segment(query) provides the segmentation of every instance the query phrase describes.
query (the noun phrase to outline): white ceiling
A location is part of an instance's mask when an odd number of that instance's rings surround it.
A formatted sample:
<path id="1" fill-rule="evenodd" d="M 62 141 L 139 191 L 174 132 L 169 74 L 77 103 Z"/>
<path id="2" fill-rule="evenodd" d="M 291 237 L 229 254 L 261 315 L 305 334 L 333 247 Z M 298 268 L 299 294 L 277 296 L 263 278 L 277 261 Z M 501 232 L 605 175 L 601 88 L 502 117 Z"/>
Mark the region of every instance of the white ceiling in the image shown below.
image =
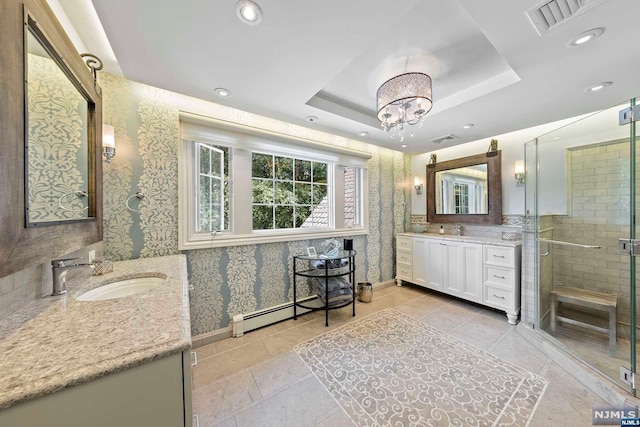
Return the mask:
<path id="1" fill-rule="evenodd" d="M 640 4 L 638 0 L 609 0 L 587 10 L 539 37 L 524 11 L 541 4 L 534 0 L 348 0 L 256 0 L 264 14 L 263 22 L 255 27 L 241 23 L 235 13 L 235 0 L 93 0 L 94 12 L 88 0 L 58 0 L 87 48 L 99 56 L 114 57 L 104 68 L 122 73 L 129 79 L 172 91 L 405 152 L 420 153 L 480 139 L 609 107 L 640 93 L 640 48 L 635 43 Z M 433 77 L 434 107 L 414 137 L 405 139 L 406 148 L 379 128 L 375 108 L 375 93 L 382 81 L 407 71 L 425 72 Z M 569 39 L 594 27 L 606 27 L 605 33 L 593 42 L 574 48 L 566 47 Z M 97 13 L 109 42 L 99 43 L 88 24 L 88 14 Z M 583 89 L 604 80 L 615 84 L 599 92 L 587 93 Z M 220 99 L 213 94 L 216 87 L 224 87 L 233 93 L 232 98 Z M 452 133 L 460 138 L 452 142 L 437 144 L 428 141 Z M 308 123 L 305 116 L 318 116 L 318 122 Z M 460 127 L 468 122 L 476 125 L 468 130 Z M 357 135 L 363 131 L 369 132 L 365 138 Z"/>

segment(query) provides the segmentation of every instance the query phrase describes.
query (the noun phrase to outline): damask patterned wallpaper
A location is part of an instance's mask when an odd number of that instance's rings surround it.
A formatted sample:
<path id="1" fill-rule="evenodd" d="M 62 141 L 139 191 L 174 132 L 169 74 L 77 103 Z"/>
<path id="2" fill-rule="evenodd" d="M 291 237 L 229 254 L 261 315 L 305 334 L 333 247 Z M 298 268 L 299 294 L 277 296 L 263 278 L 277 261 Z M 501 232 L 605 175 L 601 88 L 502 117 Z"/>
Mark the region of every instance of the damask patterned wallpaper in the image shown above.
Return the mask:
<path id="1" fill-rule="evenodd" d="M 29 174 L 28 183 L 29 222 L 41 222 L 80 219 L 87 217 L 87 197 L 79 198 L 73 192 L 80 190 L 88 191 L 87 127 L 88 117 L 86 101 L 54 61 L 50 58 L 29 53 L 28 58 L 28 170 Z"/>
<path id="2" fill-rule="evenodd" d="M 369 236 L 354 236 L 354 248 L 359 253 L 356 257 L 356 281 L 380 282 L 394 278 L 394 234 L 404 230 L 409 218 L 411 158 L 403 153 L 281 122 L 129 81 L 119 76 L 101 73 L 100 82 L 103 89 L 103 122 L 115 126 L 117 154 L 112 163 L 104 168 L 104 254 L 118 260 L 158 256 L 178 253 L 177 240 L 178 163 L 177 154 L 179 143 L 179 111 L 186 111 L 241 123 L 279 130 L 289 134 L 308 137 L 371 153 L 369 164 Z M 228 326 L 233 316 L 275 306 L 292 300 L 292 255 L 303 253 L 308 245 L 319 246 L 320 241 L 293 241 L 286 243 L 277 243 L 184 251 L 188 259 L 190 282 L 194 287 L 191 296 L 192 334 L 196 336 Z M 129 199 L 129 210 L 125 201 L 137 191 L 143 191 L 146 196 L 143 200 Z"/>

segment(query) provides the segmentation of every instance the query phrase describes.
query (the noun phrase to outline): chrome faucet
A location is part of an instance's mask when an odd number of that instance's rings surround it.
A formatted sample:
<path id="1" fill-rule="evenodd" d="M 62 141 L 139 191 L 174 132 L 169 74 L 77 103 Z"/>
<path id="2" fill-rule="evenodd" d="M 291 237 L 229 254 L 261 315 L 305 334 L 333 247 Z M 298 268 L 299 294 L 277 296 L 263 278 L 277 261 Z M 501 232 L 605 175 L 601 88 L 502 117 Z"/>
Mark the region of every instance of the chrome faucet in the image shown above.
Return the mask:
<path id="1" fill-rule="evenodd" d="M 462 226 L 460 225 L 455 225 L 455 229 L 456 233 L 457 236 L 461 236 L 462 234 Z"/>
<path id="2" fill-rule="evenodd" d="M 53 279 L 53 290 L 51 295 L 54 296 L 65 294 L 67 292 L 66 287 L 66 274 L 69 268 L 82 267 L 87 266 L 92 267 L 92 264 L 72 262 L 78 260 L 83 259 L 80 257 L 78 258 L 71 258 L 54 260 L 52 261 Z"/>

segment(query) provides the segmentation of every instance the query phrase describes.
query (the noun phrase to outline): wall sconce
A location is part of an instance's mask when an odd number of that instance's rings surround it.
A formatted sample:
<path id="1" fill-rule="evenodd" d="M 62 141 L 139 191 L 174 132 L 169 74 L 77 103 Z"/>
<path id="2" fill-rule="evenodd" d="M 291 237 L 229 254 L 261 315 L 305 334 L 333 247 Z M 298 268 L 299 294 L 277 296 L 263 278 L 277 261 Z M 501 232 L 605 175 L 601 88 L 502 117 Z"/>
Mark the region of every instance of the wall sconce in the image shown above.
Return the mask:
<path id="1" fill-rule="evenodd" d="M 519 160 L 515 162 L 515 169 L 514 167 L 515 174 L 516 186 L 520 186 L 525 184 L 525 165 L 523 160 Z"/>
<path id="2" fill-rule="evenodd" d="M 422 193 L 422 184 L 420 178 L 416 176 L 415 178 L 414 176 L 414 187 L 416 191 L 416 194 L 421 195 Z"/>
<path id="3" fill-rule="evenodd" d="M 102 152 L 105 162 L 110 163 L 114 156 L 116 151 L 115 146 L 115 133 L 114 126 L 106 124 L 103 124 Z"/>

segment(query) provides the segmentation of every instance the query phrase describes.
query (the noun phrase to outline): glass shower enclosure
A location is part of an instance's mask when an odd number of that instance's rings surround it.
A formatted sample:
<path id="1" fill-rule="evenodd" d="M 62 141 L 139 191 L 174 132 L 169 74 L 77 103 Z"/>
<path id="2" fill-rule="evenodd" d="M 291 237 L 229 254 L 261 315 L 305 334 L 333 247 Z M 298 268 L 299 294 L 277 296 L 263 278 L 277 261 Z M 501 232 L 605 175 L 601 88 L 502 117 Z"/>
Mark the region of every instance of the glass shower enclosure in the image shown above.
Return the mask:
<path id="1" fill-rule="evenodd" d="M 628 119 L 635 106 L 635 98 L 624 104 L 587 116 L 525 144 L 526 184 L 526 233 L 530 259 L 524 261 L 532 273 L 533 283 L 529 297 L 527 321 L 558 346 L 569 352 L 635 395 L 632 385 L 632 375 L 636 370 L 637 309 L 636 296 L 639 245 L 635 245 L 637 230 L 637 156 L 636 151 L 637 131 L 635 122 Z"/>

